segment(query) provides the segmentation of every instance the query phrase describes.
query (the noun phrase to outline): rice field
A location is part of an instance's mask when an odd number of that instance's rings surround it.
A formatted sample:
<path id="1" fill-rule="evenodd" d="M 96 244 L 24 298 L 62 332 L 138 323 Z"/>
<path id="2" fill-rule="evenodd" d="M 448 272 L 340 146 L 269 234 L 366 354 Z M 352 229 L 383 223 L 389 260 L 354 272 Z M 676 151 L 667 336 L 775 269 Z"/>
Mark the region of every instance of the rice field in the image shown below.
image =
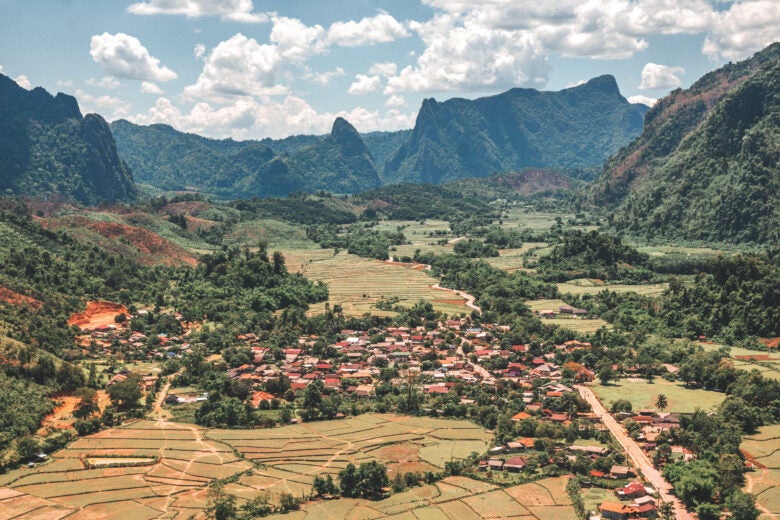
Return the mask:
<path id="1" fill-rule="evenodd" d="M 342 306 L 344 314 L 350 316 L 361 316 L 368 312 L 377 315 L 395 315 L 392 311 L 379 310 L 374 306 L 382 299 L 398 298 L 397 304 L 409 307 L 422 300 L 430 302 L 435 309 L 450 315 L 472 312 L 461 297 L 448 291 L 431 288 L 439 281 L 423 272 L 422 267 L 363 258 L 343 252 L 337 254 L 331 249 L 316 249 L 312 250 L 284 250 L 288 270 L 302 272 L 307 278 L 328 283 L 330 297 L 328 302 L 331 307 L 337 304 Z M 310 312 L 316 314 L 324 312 L 325 302 L 311 307 Z"/>
<path id="2" fill-rule="evenodd" d="M 246 458 L 257 464 L 257 469 L 239 479 L 234 490 L 238 496 L 254 493 L 268 492 L 273 503 L 283 491 L 298 496 L 309 494 L 315 476 L 330 474 L 334 477 L 350 463 L 357 465 L 375 460 L 386 464 L 391 478 L 395 472 L 422 471 L 440 471 L 447 461 L 463 459 L 473 451 L 484 453 L 492 436 L 479 427 L 464 421 L 401 416 L 386 414 L 366 414 L 342 420 L 305 423 L 267 430 L 210 430 L 209 437 L 233 447 Z"/>
<path id="3" fill-rule="evenodd" d="M 130 518 L 172 518 L 177 515 L 187 516 L 191 512 L 200 512 L 205 503 L 198 509 L 191 511 L 191 494 L 204 493 L 208 484 L 217 478 L 226 478 L 252 469 L 251 463 L 239 459 L 228 445 L 207 438 L 201 428 L 165 422 L 138 421 L 128 425 L 103 431 L 80 439 L 52 455 L 51 461 L 33 468 L 22 468 L 3 475 L 0 481 L 0 518 Z"/>
<path id="4" fill-rule="evenodd" d="M 611 328 L 611 325 L 601 318 L 590 319 L 586 319 L 571 317 L 559 317 L 553 318 L 543 318 L 542 323 L 550 325 L 555 325 L 569 329 L 579 333 L 592 333 L 598 330 L 602 327 Z M 524 303 L 533 311 L 539 311 L 548 309 L 557 311 L 558 308 L 567 304 L 561 300 L 557 299 L 542 299 L 540 300 L 530 300 Z"/>
<path id="5" fill-rule="evenodd" d="M 744 490 L 756 494 L 757 504 L 763 513 L 759 518 L 763 520 L 771 518 L 770 513 L 776 518 L 780 513 L 780 425 L 764 426 L 755 434 L 744 437 L 741 449 L 753 459 L 758 467 L 752 472 L 746 473 L 746 485 Z"/>
<path id="6" fill-rule="evenodd" d="M 658 296 L 664 292 L 668 287 L 668 283 L 638 285 L 618 284 L 604 284 L 602 280 L 578 279 L 558 284 L 559 293 L 577 296 L 584 294 L 596 294 L 604 290 L 608 290 L 616 293 L 633 292 L 645 296 L 653 297 Z"/>
<path id="7" fill-rule="evenodd" d="M 462 477 L 448 477 L 434 484 L 410 489 L 380 501 L 371 501 L 360 499 L 342 499 L 335 501 L 320 501 L 309 503 L 300 511 L 288 514 L 295 520 L 310 520 L 322 518 L 356 519 L 363 518 L 391 518 L 397 520 L 439 520 L 475 520 L 493 518 L 511 518 L 533 520 L 573 520 L 577 518 L 564 488 L 568 477 L 562 477 L 506 488 Z"/>

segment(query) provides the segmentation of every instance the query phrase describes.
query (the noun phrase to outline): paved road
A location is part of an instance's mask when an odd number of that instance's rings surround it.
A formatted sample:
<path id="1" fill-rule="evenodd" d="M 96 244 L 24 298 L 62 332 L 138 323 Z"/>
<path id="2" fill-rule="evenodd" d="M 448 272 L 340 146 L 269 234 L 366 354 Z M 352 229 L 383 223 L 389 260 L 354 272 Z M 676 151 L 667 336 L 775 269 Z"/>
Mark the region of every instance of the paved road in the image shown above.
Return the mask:
<path id="1" fill-rule="evenodd" d="M 675 508 L 675 517 L 679 520 L 694 520 L 695 516 L 687 511 L 681 501 L 671 494 L 671 486 L 663 477 L 659 471 L 654 468 L 652 463 L 632 438 L 626 434 L 620 425 L 605 409 L 593 392 L 587 387 L 580 385 L 574 386 L 583 398 L 591 405 L 594 413 L 601 419 L 631 458 L 638 469 L 649 483 L 657 490 L 662 501 L 673 503 Z"/>

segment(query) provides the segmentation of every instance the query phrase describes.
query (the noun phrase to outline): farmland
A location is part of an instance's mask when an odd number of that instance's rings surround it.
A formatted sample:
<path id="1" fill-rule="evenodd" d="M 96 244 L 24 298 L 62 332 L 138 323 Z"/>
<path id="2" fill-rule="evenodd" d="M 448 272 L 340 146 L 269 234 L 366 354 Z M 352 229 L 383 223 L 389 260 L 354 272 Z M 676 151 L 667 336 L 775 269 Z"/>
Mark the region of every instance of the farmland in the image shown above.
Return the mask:
<path id="1" fill-rule="evenodd" d="M 607 322 L 600 318 L 592 319 L 588 319 L 569 317 L 558 317 L 554 318 L 544 318 L 543 323 L 560 326 L 581 333 L 591 333 L 603 327 L 609 328 L 610 326 Z M 534 311 L 539 311 L 547 309 L 557 310 L 558 308 L 567 304 L 561 300 L 557 299 L 547 299 L 543 300 L 530 300 L 526 302 L 529 308 Z"/>
<path id="2" fill-rule="evenodd" d="M 329 288 L 329 303 L 331 307 L 336 304 L 341 305 L 345 316 L 361 316 L 367 312 L 377 315 L 393 315 L 393 312 L 378 310 L 373 306 L 382 299 L 398 298 L 397 304 L 410 307 L 422 299 L 432 303 L 435 309 L 450 314 L 471 313 L 470 309 L 465 306 L 465 300 L 457 295 L 446 291 L 431 288 L 438 281 L 427 275 L 420 267 L 407 264 L 391 263 L 363 258 L 343 252 L 336 253 L 332 249 L 296 250 L 283 251 L 290 271 L 300 271 L 309 279 L 326 282 Z M 312 306 L 311 312 L 315 314 L 323 312 L 325 303 Z"/>
<path id="3" fill-rule="evenodd" d="M 290 515 L 295 520 L 310 520 L 318 518 L 339 518 L 350 519 L 364 518 L 445 519 L 463 520 L 494 518 L 508 518 L 548 520 L 573 520 L 577 518 L 565 489 L 566 477 L 551 479 L 505 488 L 463 477 L 449 477 L 434 484 L 412 489 L 395 495 L 387 499 L 373 502 L 365 500 L 343 499 L 337 501 L 315 502 Z"/>
<path id="4" fill-rule="evenodd" d="M 758 433 L 745 437 L 741 446 L 743 451 L 757 466 L 754 472 L 746 473 L 746 491 L 754 493 L 758 504 L 764 514 L 759 518 L 766 519 L 771 518 L 768 513 L 775 515 L 780 515 L 780 448 L 778 444 L 780 437 L 780 425 L 762 427 Z"/>
<path id="5" fill-rule="evenodd" d="M 701 389 L 691 389 L 678 382 L 670 382 L 659 378 L 650 383 L 643 379 L 624 379 L 606 386 L 595 383 L 591 388 L 608 409 L 612 403 L 619 399 L 624 399 L 631 402 L 634 410 L 645 408 L 655 408 L 655 400 L 659 394 L 666 395 L 668 402 L 668 412 L 683 413 L 692 413 L 695 409 L 700 408 L 705 411 L 710 411 L 721 403 L 725 399 L 725 394 Z"/>
<path id="6" fill-rule="evenodd" d="M 306 423 L 270 430 L 211 430 L 208 436 L 234 448 L 247 459 L 257 464 L 258 468 L 227 487 L 226 491 L 240 497 L 255 494 L 261 491 L 270 493 L 272 501 L 284 492 L 299 496 L 309 493 L 315 476 L 329 474 L 334 476 L 349 463 L 357 464 L 378 460 L 388 466 L 388 473 L 391 478 L 397 473 L 411 472 L 440 471 L 447 461 L 463 459 L 473 452 L 483 453 L 491 436 L 482 429 L 468 422 L 381 414 L 365 414 L 347 420 Z"/>

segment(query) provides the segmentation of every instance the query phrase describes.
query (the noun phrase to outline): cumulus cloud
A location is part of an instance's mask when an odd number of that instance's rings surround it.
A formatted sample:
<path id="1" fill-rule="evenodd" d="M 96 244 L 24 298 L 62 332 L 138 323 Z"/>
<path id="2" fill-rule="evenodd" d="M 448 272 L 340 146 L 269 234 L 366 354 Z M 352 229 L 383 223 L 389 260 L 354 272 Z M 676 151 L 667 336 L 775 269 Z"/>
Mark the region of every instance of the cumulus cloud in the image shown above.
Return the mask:
<path id="1" fill-rule="evenodd" d="M 62 88 L 68 88 L 73 86 L 74 84 L 75 83 L 71 80 L 57 80 L 56 83 L 57 87 Z M 0 71 L 2 71 L 2 69 L 0 66 Z"/>
<path id="2" fill-rule="evenodd" d="M 355 80 L 349 88 L 347 93 L 359 95 L 377 91 L 381 85 L 381 81 L 379 76 L 369 76 L 361 74 L 357 74 Z"/>
<path id="3" fill-rule="evenodd" d="M 385 103 L 385 106 L 392 107 L 401 108 L 407 105 L 406 99 L 402 96 L 396 95 L 391 95 Z"/>
<path id="4" fill-rule="evenodd" d="M 276 73 L 282 59 L 275 45 L 260 44 L 255 40 L 238 33 L 229 39 L 220 43 L 205 57 L 203 69 L 195 84 L 185 88 L 185 95 L 191 97 L 222 98 L 226 96 L 272 94 L 270 93 L 282 94 L 286 92 L 286 87 L 276 85 Z"/>
<path id="5" fill-rule="evenodd" d="M 126 8 L 128 12 L 138 15 L 182 15 L 188 18 L 198 18 L 210 16 L 218 16 L 225 20 L 246 23 L 262 23 L 268 21 L 268 16 L 263 13 L 255 13 L 252 0 L 146 0 L 148 1 L 135 3 Z"/>
<path id="6" fill-rule="evenodd" d="M 413 91 L 434 91 L 494 89 L 515 86 L 543 86 L 547 80 L 548 67 L 546 55 L 531 35 L 468 23 L 459 25 L 451 16 L 443 15 L 424 23 L 412 22 L 410 26 L 426 44 L 426 49 L 418 58 L 415 66 L 407 66 L 396 75 L 389 78 L 385 93 L 390 94 Z"/>
<path id="7" fill-rule="evenodd" d="M 395 75 L 397 71 L 397 65 L 392 62 L 384 62 L 382 63 L 375 63 L 369 68 L 368 73 L 371 75 L 386 76 L 384 77 Z"/>
<path id="8" fill-rule="evenodd" d="M 673 89 L 681 86 L 681 81 L 678 75 L 686 73 L 683 67 L 668 66 L 649 62 L 644 67 L 641 73 L 641 83 L 639 86 L 639 90 L 660 89 Z"/>
<path id="9" fill-rule="evenodd" d="M 29 91 L 32 87 L 31 83 L 29 79 L 26 75 L 20 75 L 13 79 L 19 86 Z"/>
<path id="10" fill-rule="evenodd" d="M 381 130 L 393 130 L 409 128 L 414 124 L 414 116 L 392 109 L 382 112 L 357 107 L 349 111 L 329 112 L 318 112 L 305 100 L 297 96 L 289 95 L 279 102 L 268 96 L 238 98 L 226 105 L 217 107 L 205 102 L 198 103 L 187 110 L 180 109 L 169 98 L 161 97 L 149 111 L 129 118 L 133 122 L 146 125 L 157 123 L 169 124 L 181 130 L 213 137 L 230 137 L 241 139 L 265 137 L 279 138 L 294 134 L 324 134 L 329 132 L 336 117 L 344 117 L 362 132 Z"/>
<path id="11" fill-rule="evenodd" d="M 303 79 L 311 83 L 323 86 L 327 86 L 332 78 L 345 75 L 345 70 L 341 67 L 337 67 L 335 70 L 322 72 L 315 72 L 306 67 L 303 74 Z"/>
<path id="12" fill-rule="evenodd" d="M 83 113 L 97 113 L 101 115 L 109 121 L 127 117 L 132 104 L 117 97 L 105 95 L 101 96 L 94 96 L 80 89 L 76 89 L 75 95 Z"/>
<path id="13" fill-rule="evenodd" d="M 653 98 L 643 95 L 635 95 L 627 98 L 628 102 L 634 104 L 643 104 L 651 107 L 657 102 L 657 98 Z"/>
<path id="14" fill-rule="evenodd" d="M 159 59 L 153 57 L 137 38 L 123 33 L 112 34 L 106 33 L 92 36 L 90 44 L 90 54 L 95 62 L 101 65 L 108 74 L 120 78 L 166 82 L 177 78 L 177 74 L 161 64 Z"/>
<path id="15" fill-rule="evenodd" d="M 273 25 L 270 36 L 270 41 L 276 46 L 276 50 L 281 58 L 299 64 L 306 60 L 310 56 L 323 53 L 326 49 L 326 44 L 324 40 L 325 32 L 321 25 L 307 26 L 297 19 L 276 16 L 272 18 Z"/>
<path id="16" fill-rule="evenodd" d="M 728 10 L 716 14 L 716 19 L 712 29 L 705 39 L 702 49 L 703 54 L 713 61 L 720 59 L 735 60 L 742 59 L 780 39 L 780 4 L 773 0 L 746 0 L 733 3 Z"/>
<path id="17" fill-rule="evenodd" d="M 86 84 L 92 86 L 108 89 L 114 89 L 119 87 L 120 83 L 115 77 L 111 76 L 106 76 L 99 80 L 94 78 L 90 78 L 85 81 Z"/>
<path id="18" fill-rule="evenodd" d="M 193 52 L 196 58 L 201 58 L 205 55 L 206 51 L 206 47 L 203 43 L 199 43 L 194 46 Z"/>
<path id="19" fill-rule="evenodd" d="M 146 81 L 141 83 L 140 92 L 146 94 L 154 94 L 158 95 L 163 93 L 162 89 L 154 83 Z"/>
<path id="20" fill-rule="evenodd" d="M 360 46 L 391 42 L 397 39 L 410 36 L 409 32 L 402 23 L 386 12 L 380 10 L 376 16 L 363 18 L 359 21 L 336 22 L 329 27 L 327 38 L 329 43 L 347 47 Z"/>

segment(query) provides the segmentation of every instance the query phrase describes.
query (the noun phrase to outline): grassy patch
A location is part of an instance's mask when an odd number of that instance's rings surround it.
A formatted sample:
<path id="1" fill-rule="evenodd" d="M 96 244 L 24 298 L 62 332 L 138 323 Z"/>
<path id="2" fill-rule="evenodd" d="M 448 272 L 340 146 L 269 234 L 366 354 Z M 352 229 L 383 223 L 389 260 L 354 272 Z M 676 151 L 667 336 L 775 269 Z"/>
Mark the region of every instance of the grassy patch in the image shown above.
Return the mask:
<path id="1" fill-rule="evenodd" d="M 692 413 L 697 407 L 707 411 L 714 409 L 724 400 L 726 394 L 707 390 L 686 388 L 682 383 L 672 382 L 657 378 L 654 383 L 650 384 L 643 380 L 635 381 L 622 380 L 607 386 L 596 384 L 590 386 L 608 410 L 617 399 L 624 399 L 631 402 L 634 410 L 645 408 L 655 408 L 654 404 L 658 394 L 664 394 L 667 398 L 669 406 L 667 412 Z"/>

